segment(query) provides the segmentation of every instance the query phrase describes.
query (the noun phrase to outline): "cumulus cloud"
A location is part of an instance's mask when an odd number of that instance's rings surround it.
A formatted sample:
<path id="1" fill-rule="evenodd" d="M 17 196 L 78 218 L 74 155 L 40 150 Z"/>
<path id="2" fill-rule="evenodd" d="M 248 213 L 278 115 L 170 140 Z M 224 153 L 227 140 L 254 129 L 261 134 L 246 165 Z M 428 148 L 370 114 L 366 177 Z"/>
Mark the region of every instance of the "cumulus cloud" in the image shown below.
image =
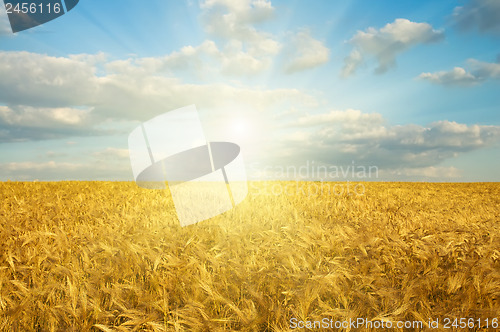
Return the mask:
<path id="1" fill-rule="evenodd" d="M 4 163 L 0 164 L 1 169 L 6 172 L 13 171 L 35 170 L 54 169 L 61 167 L 73 169 L 78 168 L 78 165 L 71 163 L 64 162 L 62 163 L 57 163 L 54 161 L 50 161 L 42 163 L 38 163 L 29 161 L 25 162 L 16 162 Z"/>
<path id="2" fill-rule="evenodd" d="M 467 86 L 476 85 L 485 81 L 490 80 L 500 79 L 500 63 L 491 63 L 479 61 L 474 59 L 468 60 L 469 71 L 461 67 L 456 67 L 450 71 L 441 71 L 433 73 L 423 73 L 418 76 L 419 79 L 427 80 L 433 83 L 448 86 Z"/>
<path id="3" fill-rule="evenodd" d="M 248 76 L 260 73 L 269 68 L 272 62 L 271 57 L 266 56 L 262 57 L 254 56 L 244 51 L 243 43 L 234 40 L 226 44 L 223 52 L 219 53 L 218 57 L 221 62 L 221 72 L 226 75 L 231 76 Z"/>
<path id="4" fill-rule="evenodd" d="M 294 36 L 290 47 L 294 50 L 290 53 L 291 58 L 285 67 L 285 73 L 292 73 L 309 69 L 319 66 L 328 62 L 330 51 L 321 41 L 315 39 L 311 36 L 309 31 L 300 31 Z"/>
<path id="5" fill-rule="evenodd" d="M 218 7 L 221 9 L 226 9 L 227 11 L 225 19 L 233 23 L 241 25 L 263 22 L 269 19 L 273 16 L 274 10 L 270 1 L 266 0 L 242 0 L 238 1 L 226 0 L 206 0 L 200 4 L 202 9 L 212 9 Z M 224 28 L 218 33 L 225 33 Z M 231 29 L 237 29 L 236 27 L 232 26 Z"/>
<path id="6" fill-rule="evenodd" d="M 196 48 L 185 47 L 180 53 L 158 58 L 134 59 L 107 62 L 103 55 L 75 55 L 68 57 L 57 57 L 25 52 L 0 52 L 0 105 L 10 105 L 1 107 L 0 120 L 0 136 L 3 141 L 7 140 L 42 139 L 73 135 L 78 136 L 87 133 L 97 133 L 96 126 L 108 120 L 120 121 L 137 120 L 145 120 L 163 112 L 194 103 L 201 109 L 215 108 L 232 102 L 246 105 L 257 111 L 266 109 L 284 103 L 293 103 L 297 105 L 313 105 L 316 99 L 296 89 L 263 89 L 220 83 L 201 84 L 187 83 L 170 75 L 166 68 L 175 64 L 182 67 L 182 57 L 210 53 L 217 57 L 219 51 L 212 43 L 207 42 Z"/>
<path id="7" fill-rule="evenodd" d="M 354 74 L 357 69 L 363 62 L 363 57 L 359 50 L 355 49 L 344 59 L 344 67 L 342 68 L 341 77 L 346 78 Z"/>
<path id="8" fill-rule="evenodd" d="M 477 29 L 479 32 L 492 34 L 500 37 L 500 2 L 497 0 L 469 0 L 464 6 L 456 7 L 453 14 L 453 18 L 459 28 L 463 30 L 470 30 Z"/>
<path id="9" fill-rule="evenodd" d="M 226 105 L 228 103 L 236 103 L 246 105 L 256 111 L 261 111 L 285 102 L 295 102 L 301 104 L 314 104 L 314 98 L 296 89 L 278 89 L 268 90 L 256 88 L 238 87 L 223 83 L 203 84 L 194 84 L 184 83 L 176 79 L 154 76 L 135 76 L 121 75 L 114 77 L 110 77 L 101 85 L 102 93 L 99 97 L 101 104 L 97 104 L 95 111 L 99 115 L 120 120 L 145 120 L 155 115 L 187 105 L 194 104 L 201 109 L 208 109 Z"/>
<path id="10" fill-rule="evenodd" d="M 110 73 L 126 73 L 135 75 L 140 74 L 154 74 L 165 73 L 173 77 L 180 72 L 187 71 L 199 74 L 209 69 L 215 67 L 213 62 L 220 59 L 223 55 L 214 42 L 207 40 L 196 46 L 189 45 L 182 47 L 179 51 L 175 51 L 165 56 L 140 58 L 113 61 L 107 64 L 106 67 Z"/>
<path id="11" fill-rule="evenodd" d="M 256 29 L 255 25 L 273 18 L 274 9 L 270 1 L 264 0 L 244 0 L 240 1 L 218 0 L 206 0 L 201 3 L 203 27 L 208 34 L 222 41 L 223 46 L 221 51 L 217 55 L 222 64 L 222 73 L 230 75 L 247 75 L 259 73 L 268 68 L 272 61 L 272 58 L 280 52 L 282 46 L 272 34 Z"/>
<path id="12" fill-rule="evenodd" d="M 425 126 L 413 124 L 399 125 L 388 125 L 382 115 L 375 113 L 364 113 L 358 110 L 334 110 L 327 113 L 303 116 L 288 123 L 288 135 L 273 149 L 278 152 L 275 157 L 283 164 L 298 164 L 303 163 L 307 160 L 314 160 L 327 164 L 349 164 L 354 160 L 359 163 L 373 165 L 386 170 L 421 169 L 426 168 L 427 176 L 431 176 L 433 171 L 436 176 L 444 175 L 435 169 L 442 162 L 453 158 L 463 153 L 491 146 L 500 142 L 500 126 L 470 125 L 449 121 L 438 121 Z"/>
<path id="13" fill-rule="evenodd" d="M 497 60 L 497 63 L 491 63 L 479 61 L 471 58 L 468 62 L 469 65 L 472 69 L 474 75 L 480 79 L 500 79 L 500 61 Z"/>
<path id="14" fill-rule="evenodd" d="M 455 67 L 452 71 L 441 71 L 433 73 L 423 73 L 418 76 L 418 78 L 430 81 L 430 82 L 443 85 L 463 85 L 461 86 L 474 85 L 479 83 L 479 79 L 472 74 L 468 72 L 463 68 L 459 67 Z"/>
<path id="15" fill-rule="evenodd" d="M 181 49 L 165 56 L 140 58 L 131 58 L 123 60 L 116 60 L 106 64 L 106 69 L 109 74 L 140 76 L 161 76 L 174 78 L 181 77 L 201 82 L 212 81 L 210 82 L 218 81 L 221 75 L 224 77 L 247 76 L 258 74 L 269 68 L 271 62 L 271 58 L 267 57 L 260 58 L 252 56 L 243 50 L 242 42 L 236 41 L 227 42 L 223 49 L 219 49 L 213 41 L 208 40 L 197 46 L 186 46 Z"/>
<path id="16" fill-rule="evenodd" d="M 219 49 L 214 41 L 207 40 L 195 47 L 191 46 L 186 46 L 166 56 L 162 57 L 131 59 L 114 61 L 108 64 L 107 68 L 112 72 L 122 73 L 126 71 L 132 71 L 138 73 L 146 73 L 157 74 L 161 72 L 174 76 L 182 72 L 184 74 L 187 72 L 196 78 L 203 79 L 213 79 L 215 75 L 220 74 L 231 76 L 248 76 L 260 73 L 267 69 L 271 63 L 271 58 L 266 56 L 262 57 L 252 55 L 245 51 L 243 43 L 237 40 L 232 40 L 227 42 L 223 49 Z"/>
<path id="17" fill-rule="evenodd" d="M 321 125 L 325 123 L 342 123 L 344 126 L 350 124 L 368 124 L 372 125 L 378 123 L 382 123 L 383 119 L 381 115 L 377 113 L 363 113 L 359 110 L 349 109 L 344 111 L 332 110 L 326 113 L 310 115 L 299 117 L 296 124 L 300 126 L 312 126 Z"/>
<path id="18" fill-rule="evenodd" d="M 94 65 L 95 60 L 92 56 L 82 57 L 54 57 L 41 54 L 26 52 L 0 52 L 0 101 L 10 104 L 27 105 L 42 107 L 64 107 L 70 105 L 81 105 L 93 101 L 96 94 L 99 78 L 95 75 L 96 69 Z"/>
<path id="19" fill-rule="evenodd" d="M 18 181 L 30 181 L 39 179 L 45 181 L 76 180 L 107 180 L 111 179 L 122 180 L 132 180 L 130 165 L 128 159 L 118 163 L 104 163 L 95 161 L 90 163 L 58 161 L 50 160 L 48 161 L 38 162 L 29 161 L 0 163 L 0 181 L 5 181 L 10 179 Z"/>
<path id="20" fill-rule="evenodd" d="M 28 106 L 12 108 L 5 106 L 0 106 L 0 124 L 13 125 L 27 125 L 33 127 L 78 126 L 85 123 L 89 117 L 90 110 L 66 108 L 36 108 Z"/>
<path id="21" fill-rule="evenodd" d="M 0 162 L 0 181 L 4 181 L 9 179 L 14 180 L 29 181 L 37 179 L 45 181 L 66 180 L 132 180 L 132 175 L 128 153 L 128 149 L 113 147 L 108 147 L 104 149 L 98 148 L 93 153 L 91 147 L 85 150 L 85 158 L 81 159 L 82 149 L 69 148 L 57 151 L 50 151 L 36 156 L 37 161 L 22 161 Z"/>
<path id="22" fill-rule="evenodd" d="M 109 134 L 110 130 L 104 130 L 93 128 L 94 121 L 91 115 L 92 109 L 81 109 L 68 107 L 50 108 L 40 108 L 29 106 L 17 106 L 12 107 L 4 106 L 0 106 L 0 143 L 31 140 L 53 139 L 68 136 L 84 136 Z"/>
<path id="23" fill-rule="evenodd" d="M 274 9 L 270 1 L 264 0 L 243 0 L 239 1 L 221 0 L 207 0 L 201 3 L 201 7 L 203 11 L 203 20 L 204 26 L 207 32 L 212 35 L 229 40 L 239 40 L 248 44 L 249 51 L 251 55 L 266 54 L 276 54 L 280 49 L 281 45 L 268 33 L 255 29 L 254 24 L 263 22 L 273 17 Z"/>
<path id="24" fill-rule="evenodd" d="M 105 149 L 94 153 L 93 156 L 100 160 L 107 160 L 105 161 L 120 159 L 125 159 L 128 161 L 129 156 L 129 152 L 128 149 L 122 149 L 113 147 L 109 147 Z"/>
<path id="25" fill-rule="evenodd" d="M 440 31 L 433 29 L 431 25 L 423 23 L 412 22 L 406 19 L 397 19 L 392 23 L 390 23 L 378 30 L 372 27 L 369 28 L 365 31 L 358 31 L 354 37 L 349 41 L 355 48 L 345 60 L 343 69 L 341 75 L 345 77 L 351 76 L 363 62 L 366 57 L 374 57 L 378 63 L 375 73 L 383 73 L 395 65 L 397 56 L 401 53 L 419 44 L 426 44 L 438 42 L 444 38 L 444 34 Z"/>
<path id="26" fill-rule="evenodd" d="M 439 166 L 428 166 L 430 167 L 412 168 L 406 168 L 385 170 L 381 171 L 382 176 L 384 175 L 401 177 L 402 176 L 411 178 L 440 179 L 456 179 L 462 177 L 462 171 L 452 166 L 447 167 Z"/>

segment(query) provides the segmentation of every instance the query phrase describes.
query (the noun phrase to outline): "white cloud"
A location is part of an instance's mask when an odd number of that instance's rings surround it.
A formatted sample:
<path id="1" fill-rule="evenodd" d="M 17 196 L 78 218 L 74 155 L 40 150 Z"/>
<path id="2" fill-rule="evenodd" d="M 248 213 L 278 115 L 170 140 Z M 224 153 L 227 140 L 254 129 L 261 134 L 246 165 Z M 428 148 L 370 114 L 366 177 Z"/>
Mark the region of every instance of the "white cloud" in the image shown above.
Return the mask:
<path id="1" fill-rule="evenodd" d="M 254 24 L 268 20 L 273 17 L 274 10 L 270 1 L 262 0 L 243 0 L 239 1 L 223 0 L 207 0 L 201 3 L 201 7 L 204 12 L 203 19 L 205 29 L 210 34 L 230 40 L 239 40 L 249 45 L 249 50 L 250 54 L 255 56 L 261 54 L 277 54 L 281 47 L 279 43 L 272 38 L 272 35 L 255 29 Z"/>
<path id="2" fill-rule="evenodd" d="M 108 160 L 125 159 L 128 161 L 129 156 L 129 152 L 128 149 L 123 149 L 111 147 L 109 147 L 101 151 L 96 152 L 93 154 L 97 159 L 102 160 Z"/>
<path id="3" fill-rule="evenodd" d="M 341 77 L 346 78 L 352 75 L 363 62 L 363 57 L 359 50 L 355 49 L 344 59 L 344 65 L 342 69 L 341 76 Z"/>
<path id="4" fill-rule="evenodd" d="M 403 126 L 402 130 L 398 130 L 398 136 L 401 138 L 400 142 L 402 146 L 415 147 L 420 147 L 428 149 L 445 149 L 460 151 L 484 147 L 493 142 L 497 141 L 500 137 L 500 127 L 497 126 L 473 125 L 460 124 L 452 121 L 437 121 L 429 125 L 429 127 L 416 127 L 406 130 Z"/>
<path id="5" fill-rule="evenodd" d="M 43 162 L 43 163 L 27 161 L 28 162 L 16 162 L 4 163 L 0 164 L 0 169 L 5 172 L 14 171 L 27 171 L 25 170 L 36 171 L 50 169 L 64 168 L 69 169 L 74 169 L 81 168 L 81 166 L 77 164 L 64 162 L 60 163 L 57 163 L 54 161 Z"/>
<path id="6" fill-rule="evenodd" d="M 392 169 L 386 170 L 381 172 L 384 176 L 385 174 L 399 177 L 403 176 L 413 178 L 417 177 L 418 178 L 443 179 L 454 179 L 462 177 L 462 171 L 452 166 L 448 167 L 438 166 L 428 166 L 430 167 L 412 168 Z"/>
<path id="7" fill-rule="evenodd" d="M 467 61 L 469 65 L 472 69 L 473 74 L 480 79 L 500 79 L 500 60 L 496 63 L 491 63 L 479 61 L 474 59 L 471 59 Z"/>
<path id="8" fill-rule="evenodd" d="M 434 30 L 430 24 L 412 22 L 406 19 L 397 19 L 392 23 L 390 23 L 378 30 L 372 27 L 369 28 L 365 31 L 358 31 L 354 37 L 349 42 L 354 46 L 354 50 L 345 60 L 344 67 L 341 74 L 346 77 L 353 74 L 362 62 L 362 59 L 370 56 L 375 58 L 378 63 L 376 70 L 377 73 L 383 73 L 395 65 L 397 56 L 401 53 L 419 44 L 426 44 L 441 41 L 444 36 L 442 31 Z"/>
<path id="9" fill-rule="evenodd" d="M 306 160 L 316 160 L 328 164 L 349 163 L 353 160 L 364 162 L 377 166 L 383 169 L 394 169 L 434 167 L 441 162 L 455 157 L 462 153 L 487 147 L 500 142 L 500 126 L 472 125 L 463 124 L 450 121 L 440 121 L 424 126 L 414 124 L 398 125 L 387 125 L 385 120 L 379 113 L 365 113 L 355 110 L 349 110 L 341 111 L 335 110 L 325 114 L 311 115 L 292 120 L 288 125 L 288 134 L 272 149 L 277 152 L 275 157 L 285 163 L 295 163 Z"/>
<path id="10" fill-rule="evenodd" d="M 297 125 L 302 126 L 310 126 L 321 125 L 327 123 L 331 123 L 333 124 L 338 123 L 344 125 L 353 124 L 373 125 L 382 123 L 383 119 L 381 115 L 377 113 L 363 113 L 359 110 L 348 109 L 344 111 L 336 110 L 331 110 L 330 112 L 326 113 L 312 115 L 308 115 L 301 117 L 297 120 Z"/>
<path id="11" fill-rule="evenodd" d="M 273 16 L 274 10 L 270 1 L 266 0 L 241 0 L 237 1 L 231 0 L 206 0 L 200 4 L 202 9 L 210 9 L 219 6 L 229 11 L 226 15 L 227 19 L 231 18 L 236 24 L 247 24 L 263 22 L 269 19 Z"/>
<path id="12" fill-rule="evenodd" d="M 255 88 L 237 87 L 227 84 L 194 84 L 184 83 L 178 80 L 157 76 L 142 76 L 119 75 L 106 78 L 100 87 L 101 93 L 98 98 L 99 102 L 95 110 L 99 115 L 120 120 L 145 120 L 155 115 L 190 104 L 196 104 L 198 108 L 203 109 L 215 108 L 231 103 L 239 103 L 258 111 L 265 110 L 283 103 L 315 104 L 314 98 L 295 89 L 279 89 L 267 90 Z"/>
<path id="13" fill-rule="evenodd" d="M 474 85 L 479 83 L 479 79 L 470 73 L 463 68 L 459 67 L 455 67 L 452 71 L 441 71 L 434 73 L 422 73 L 417 77 L 421 79 L 427 80 L 433 83 L 445 85 L 463 85 L 461 86 L 470 85 Z"/>
<path id="14" fill-rule="evenodd" d="M 172 77 L 191 77 L 195 79 L 214 82 L 222 76 L 227 77 L 250 76 L 262 73 L 269 69 L 278 53 L 282 50 L 283 46 L 273 34 L 256 29 L 257 24 L 271 19 L 274 14 L 274 9 L 269 1 L 259 0 L 228 1 L 224 0 L 208 0 L 201 3 L 202 15 L 202 24 L 206 32 L 217 41 L 207 40 L 197 46 L 189 45 L 162 57 L 122 59 L 108 63 L 106 67 L 109 73 L 139 75 L 148 73 L 156 76 L 161 72 Z M 286 67 L 286 72 L 293 72 L 312 68 L 327 62 L 329 58 L 329 50 L 322 43 L 311 36 L 309 31 L 304 30 L 296 34 L 287 47 L 290 60 Z"/>
<path id="15" fill-rule="evenodd" d="M 105 66 L 111 72 L 121 73 L 128 72 L 132 74 L 144 73 L 157 74 L 162 72 L 170 74 L 174 74 L 179 71 L 192 71 L 201 72 L 210 68 L 210 64 L 215 60 L 220 59 L 222 55 L 216 44 L 213 41 L 207 40 L 197 46 L 184 46 L 179 51 L 175 51 L 168 55 L 161 57 L 153 57 L 132 59 L 113 61 Z"/>
<path id="16" fill-rule="evenodd" d="M 459 28 L 463 30 L 468 30 L 477 29 L 481 32 L 486 33 L 490 33 L 497 36 L 500 36 L 500 1 L 496 0 L 469 0 L 464 6 L 455 8 L 453 15 L 453 17 Z"/>
<path id="17" fill-rule="evenodd" d="M 27 181 L 38 179 L 46 181 L 63 180 L 132 180 L 132 173 L 130 167 L 130 161 L 128 155 L 128 149 L 110 147 L 93 152 L 84 150 L 85 158 L 81 159 L 82 149 L 69 148 L 56 151 L 48 151 L 43 155 L 38 155 L 36 161 L 26 161 L 0 162 L 0 181 L 4 181 L 9 179 Z"/>
<path id="18" fill-rule="evenodd" d="M 264 0 L 243 0 L 239 1 L 221 0 L 207 0 L 201 3 L 202 12 L 202 22 L 205 30 L 208 34 L 224 41 L 225 43 L 222 51 L 217 54 L 222 64 L 222 73 L 229 75 L 248 75 L 262 72 L 269 67 L 273 59 L 280 51 L 282 46 L 272 34 L 257 30 L 254 25 L 271 19 L 275 13 L 270 1 Z"/>
<path id="19" fill-rule="evenodd" d="M 57 57 L 25 52 L 0 52 L 0 102 L 9 106 L 2 106 L 0 117 L 0 140 L 46 139 L 64 136 L 96 134 L 95 126 L 107 120 L 121 121 L 126 120 L 145 120 L 169 110 L 195 103 L 201 110 L 219 107 L 229 103 L 244 104 L 256 111 L 268 110 L 285 103 L 306 106 L 316 104 L 315 98 L 295 89 L 263 89 L 222 83 L 200 84 L 186 83 L 168 74 L 163 68 L 173 63 L 181 66 L 183 56 L 192 57 L 209 53 L 216 57 L 223 57 L 213 43 L 206 42 L 196 48 L 185 47 L 178 53 L 158 58 L 135 59 L 107 62 L 103 55 L 75 55 L 68 57 Z M 230 70 L 236 63 L 224 62 L 226 58 L 222 58 L 222 63 Z"/>
<path id="20" fill-rule="evenodd" d="M 87 108 L 82 109 L 80 108 L 62 107 L 52 108 L 17 105 L 12 107 L 4 106 L 0 106 L 0 142 L 52 139 L 68 136 L 79 136 L 100 135 L 110 132 L 96 129 L 92 126 L 95 122 L 92 116 L 92 110 Z"/>
<path id="21" fill-rule="evenodd" d="M 99 79 L 95 74 L 96 69 L 93 63 L 96 59 L 71 57 L 53 57 L 41 54 L 25 52 L 8 52 L 0 51 L 0 101 L 13 105 L 30 105 L 40 107 L 63 107 L 71 105 L 82 105 L 93 101 L 96 93 Z"/>
<path id="22" fill-rule="evenodd" d="M 47 162 L 41 163 L 30 161 L 24 161 L 22 162 L 16 162 L 6 163 L 0 164 L 0 168 L 4 171 L 17 171 L 34 170 L 53 169 L 59 166 L 70 167 L 72 168 L 77 167 L 73 164 L 69 163 L 64 163 L 57 165 L 57 163 L 53 161 L 49 161 Z"/>
<path id="23" fill-rule="evenodd" d="M 85 109 L 76 109 L 67 107 L 55 108 L 38 108 L 27 106 L 16 107 L 15 109 L 5 106 L 0 106 L 0 125 L 20 125 L 32 127 L 50 127 L 52 128 L 56 126 L 77 126 L 85 124 L 89 117 L 91 110 Z"/>
<path id="24" fill-rule="evenodd" d="M 0 181 L 10 180 L 27 181 L 38 179 L 45 181 L 72 180 L 107 180 L 111 179 L 128 180 L 132 180 L 132 175 L 130 168 L 130 162 L 124 159 L 119 162 L 96 162 L 101 160 L 97 159 L 89 163 L 56 161 L 52 160 L 43 162 L 37 161 L 36 162 L 30 161 L 16 162 L 0 163 Z"/>
<path id="25" fill-rule="evenodd" d="M 471 71 L 467 71 L 463 68 L 457 67 L 450 71 L 441 71 L 434 73 L 422 73 L 417 77 L 421 79 L 427 80 L 433 83 L 450 86 L 454 85 L 461 86 L 465 86 L 476 85 L 490 79 L 500 79 L 500 63 L 492 63 L 482 62 L 471 58 L 468 62 Z"/>
<path id="26" fill-rule="evenodd" d="M 263 72 L 270 67 L 272 61 L 271 57 L 258 57 L 250 55 L 248 52 L 244 52 L 242 43 L 234 40 L 226 44 L 224 51 L 219 54 L 221 61 L 221 73 L 232 76 L 250 75 Z"/>
<path id="27" fill-rule="evenodd" d="M 294 37 L 290 46 L 293 50 L 291 58 L 285 67 L 285 73 L 292 73 L 309 69 L 319 66 L 328 62 L 330 51 L 321 41 L 312 38 L 309 31 L 299 31 Z"/>
<path id="28" fill-rule="evenodd" d="M 249 76 L 258 74 L 269 68 L 273 58 L 269 56 L 254 56 L 244 50 L 243 42 L 236 40 L 231 40 L 226 43 L 223 49 L 219 49 L 215 43 L 211 40 L 207 40 L 197 46 L 186 46 L 166 56 L 160 57 L 155 57 L 119 60 L 108 63 L 106 67 L 110 73 L 138 75 L 146 75 L 144 74 L 156 75 L 163 73 L 173 77 L 179 75 L 186 76 L 187 73 L 195 79 L 208 80 L 213 81 L 215 76 L 222 74 L 226 76 Z"/>

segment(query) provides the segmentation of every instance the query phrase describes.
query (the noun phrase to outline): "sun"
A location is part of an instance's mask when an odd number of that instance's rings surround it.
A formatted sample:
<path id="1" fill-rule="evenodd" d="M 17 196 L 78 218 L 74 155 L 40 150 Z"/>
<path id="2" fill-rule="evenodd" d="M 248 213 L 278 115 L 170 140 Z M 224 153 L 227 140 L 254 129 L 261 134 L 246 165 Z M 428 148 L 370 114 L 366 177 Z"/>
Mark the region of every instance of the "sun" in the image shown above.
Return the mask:
<path id="1" fill-rule="evenodd" d="M 238 138 L 247 138 L 250 136 L 252 129 L 252 125 L 250 120 L 245 118 L 234 118 L 230 121 L 229 126 L 229 128 L 231 132 L 231 135 Z"/>

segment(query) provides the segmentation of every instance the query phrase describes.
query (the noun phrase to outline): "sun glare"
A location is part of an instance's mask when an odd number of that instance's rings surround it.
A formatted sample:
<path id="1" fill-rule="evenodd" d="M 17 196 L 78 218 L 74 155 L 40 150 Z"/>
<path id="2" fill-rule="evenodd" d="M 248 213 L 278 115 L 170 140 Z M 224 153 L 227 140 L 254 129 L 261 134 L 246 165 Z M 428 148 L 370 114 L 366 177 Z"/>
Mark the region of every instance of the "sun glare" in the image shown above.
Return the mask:
<path id="1" fill-rule="evenodd" d="M 239 138 L 246 138 L 250 135 L 251 129 L 251 124 L 249 120 L 244 118 L 236 118 L 231 120 L 229 127 L 230 130 L 232 135 Z"/>

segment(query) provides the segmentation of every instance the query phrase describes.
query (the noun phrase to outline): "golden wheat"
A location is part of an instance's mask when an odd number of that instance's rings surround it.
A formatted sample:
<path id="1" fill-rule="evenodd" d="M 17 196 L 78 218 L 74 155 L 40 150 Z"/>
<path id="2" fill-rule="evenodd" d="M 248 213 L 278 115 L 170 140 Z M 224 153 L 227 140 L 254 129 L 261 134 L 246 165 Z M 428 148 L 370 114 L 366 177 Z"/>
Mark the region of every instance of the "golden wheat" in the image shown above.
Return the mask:
<path id="1" fill-rule="evenodd" d="M 429 318 L 447 317 L 500 318 L 500 184 L 363 183 L 364 195 L 333 191 L 334 183 L 322 185 L 332 189 L 321 193 L 309 192 L 287 182 L 251 182 L 249 197 L 234 209 L 212 219 L 183 228 L 179 226 L 169 192 L 140 189 L 133 183 L 103 182 L 74 182 L 34 183 L 0 182 L 0 331 L 211 331 L 234 330 L 257 331 L 290 331 L 290 319 L 309 320 L 362 318 L 388 321 L 421 320 L 426 324 Z"/>

